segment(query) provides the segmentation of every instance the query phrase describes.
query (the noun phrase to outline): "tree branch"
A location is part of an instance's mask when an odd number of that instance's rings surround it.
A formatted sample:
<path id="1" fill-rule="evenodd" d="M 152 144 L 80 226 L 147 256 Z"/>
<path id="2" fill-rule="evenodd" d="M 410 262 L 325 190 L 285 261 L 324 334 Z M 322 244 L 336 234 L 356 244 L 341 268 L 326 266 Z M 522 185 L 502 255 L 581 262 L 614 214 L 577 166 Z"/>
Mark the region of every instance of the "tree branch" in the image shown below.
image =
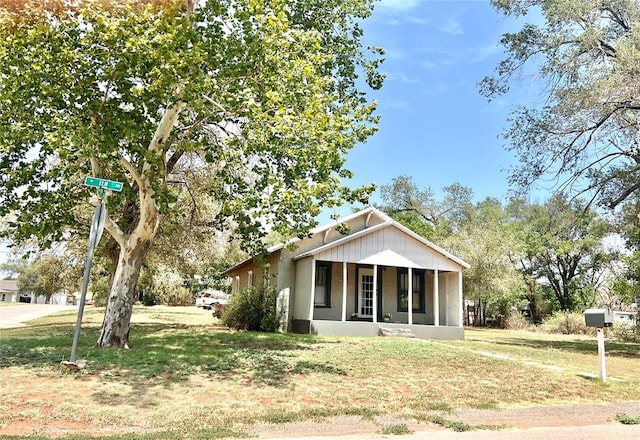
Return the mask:
<path id="1" fill-rule="evenodd" d="M 104 226 L 107 231 L 116 241 L 121 248 L 125 245 L 125 235 L 123 231 L 119 227 L 110 217 L 111 216 L 107 215 L 105 220 L 105 224 Z"/>
<path id="2" fill-rule="evenodd" d="M 175 166 L 182 156 L 183 156 L 184 152 L 183 150 L 176 150 L 171 156 L 168 160 L 166 166 L 166 170 L 167 174 L 171 173 L 173 170 Z"/>
<path id="3" fill-rule="evenodd" d="M 119 160 L 120 162 L 123 166 L 132 176 L 138 187 L 138 188 L 142 187 L 143 183 L 142 177 L 141 176 L 137 171 L 133 165 L 133 164 L 123 157 L 120 157 Z"/>
<path id="4" fill-rule="evenodd" d="M 162 156 L 167 149 L 168 142 L 166 142 L 182 110 L 185 108 L 186 104 L 181 101 L 176 101 L 173 105 L 169 106 L 165 111 L 160 121 L 149 146 L 149 150 L 155 152 L 158 156 Z"/>

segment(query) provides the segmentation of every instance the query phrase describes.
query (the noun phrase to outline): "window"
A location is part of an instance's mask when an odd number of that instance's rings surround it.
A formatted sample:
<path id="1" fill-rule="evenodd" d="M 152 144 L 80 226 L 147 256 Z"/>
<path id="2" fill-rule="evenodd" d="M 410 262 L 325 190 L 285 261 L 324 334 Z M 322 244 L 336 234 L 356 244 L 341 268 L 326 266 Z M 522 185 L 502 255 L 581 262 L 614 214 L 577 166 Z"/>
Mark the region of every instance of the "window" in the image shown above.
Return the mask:
<path id="1" fill-rule="evenodd" d="M 253 272 L 251 269 L 249 272 L 248 270 L 248 287 L 252 287 L 254 285 L 254 281 Z"/>
<path id="2" fill-rule="evenodd" d="M 314 305 L 317 307 L 331 307 L 330 302 L 331 294 L 330 290 L 331 286 L 331 262 L 316 262 L 315 279 L 315 290 Z"/>
<path id="3" fill-rule="evenodd" d="M 421 313 L 425 313 L 425 274 L 424 270 L 412 270 L 412 308 L 413 312 Z M 409 286 L 408 271 L 407 269 L 398 269 L 397 275 L 398 281 L 398 312 L 408 312 L 408 290 Z"/>

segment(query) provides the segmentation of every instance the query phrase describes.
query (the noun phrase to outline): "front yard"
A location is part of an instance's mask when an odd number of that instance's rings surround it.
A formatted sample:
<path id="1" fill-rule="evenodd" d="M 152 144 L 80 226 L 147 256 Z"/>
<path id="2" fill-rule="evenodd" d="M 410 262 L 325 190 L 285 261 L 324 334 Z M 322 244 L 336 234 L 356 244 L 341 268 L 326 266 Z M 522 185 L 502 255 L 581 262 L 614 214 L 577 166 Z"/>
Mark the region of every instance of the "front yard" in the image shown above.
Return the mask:
<path id="1" fill-rule="evenodd" d="M 119 434 L 162 436 L 171 432 L 201 432 L 204 438 L 242 436 L 252 424 L 321 419 L 334 416 L 357 416 L 381 427 L 390 416 L 399 421 L 426 421 L 434 414 L 445 414 L 458 408 L 485 408 L 640 400 L 640 346 L 607 342 L 609 382 L 603 383 L 588 376 L 598 374 L 596 338 L 491 330 L 468 330 L 466 342 L 429 342 L 397 338 L 329 338 L 304 335 L 234 332 L 215 326 L 210 312 L 194 308 L 136 308 L 130 350 L 107 350 L 95 348 L 103 310 L 90 308 L 86 315 L 94 320 L 84 325 L 77 357 L 87 359 L 87 368 L 73 373 L 59 364 L 69 357 L 75 314 L 70 312 L 37 320 L 30 327 L 0 331 L 0 434 L 57 434 L 88 433 L 107 436 Z"/>

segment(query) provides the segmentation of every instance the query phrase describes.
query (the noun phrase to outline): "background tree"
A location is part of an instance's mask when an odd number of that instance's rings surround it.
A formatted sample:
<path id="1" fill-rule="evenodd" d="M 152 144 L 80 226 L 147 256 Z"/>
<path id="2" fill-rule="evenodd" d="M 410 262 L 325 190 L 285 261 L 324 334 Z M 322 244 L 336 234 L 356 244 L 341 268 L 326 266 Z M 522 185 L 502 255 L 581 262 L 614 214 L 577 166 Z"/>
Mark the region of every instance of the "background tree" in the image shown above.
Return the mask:
<path id="1" fill-rule="evenodd" d="M 609 224 L 598 217 L 596 212 L 586 208 L 585 203 L 577 199 L 569 200 L 565 194 L 556 194 L 543 205 L 535 204 L 527 205 L 517 214 L 526 241 L 524 254 L 520 261 L 520 268 L 525 276 L 538 281 L 545 280 L 542 288 L 547 287 L 558 309 L 564 311 L 580 311 L 594 304 L 596 297 L 596 290 L 606 273 L 607 263 L 616 258 L 617 254 L 608 252 L 603 246 L 603 240 L 611 231 Z"/>
<path id="2" fill-rule="evenodd" d="M 638 221 L 640 214 L 640 198 L 635 194 L 630 196 L 617 218 L 617 224 L 618 230 L 624 240 L 624 247 L 621 253 L 620 263 L 615 273 L 616 277 L 612 287 L 611 297 L 609 300 L 608 305 L 613 308 L 623 310 L 627 309 L 632 305 L 640 302 L 640 225 Z"/>
<path id="3" fill-rule="evenodd" d="M 475 305 L 474 321 L 468 324 L 485 325 L 488 317 L 496 325 L 502 325 L 514 309 L 522 308 L 526 303 L 523 293 L 525 291 L 522 278 L 513 263 L 513 258 L 522 248 L 519 235 L 514 231 L 514 226 L 499 200 L 492 198 L 488 198 L 476 204 L 472 210 L 468 209 L 465 221 L 461 222 L 457 231 L 443 241 L 442 245 L 469 263 L 471 267 L 464 272 L 465 299 L 474 301 Z"/>
<path id="4" fill-rule="evenodd" d="M 469 214 L 469 210 L 472 209 L 472 190 L 457 183 L 442 188 L 444 195 L 442 202 L 436 199 L 430 187 L 419 189 L 411 176 L 402 175 L 392 179 L 390 184 L 382 185 L 380 189 L 382 202 L 380 209 L 399 222 L 428 239 L 437 240 L 453 233 Z"/>
<path id="5" fill-rule="evenodd" d="M 486 78 L 480 83 L 481 92 L 490 99 L 508 91 L 511 83 L 523 73 L 535 72 L 544 96 L 542 106 L 516 107 L 510 120 L 510 127 L 505 133 L 509 149 L 518 155 L 520 164 L 511 175 L 511 182 L 521 187 L 527 187 L 543 176 L 552 176 L 564 183 L 565 189 L 582 192 L 613 208 L 640 189 L 640 94 L 638 90 L 638 66 L 640 62 L 640 4 L 635 0 L 608 0 L 598 1 L 492 0 L 493 6 L 507 17 L 522 17 L 531 12 L 540 12 L 544 20 L 543 24 L 527 23 L 517 32 L 504 34 L 501 40 L 508 56 L 497 66 L 495 76 Z"/>
<path id="6" fill-rule="evenodd" d="M 18 242 L 35 235 L 43 246 L 76 233 L 87 233 L 92 211 L 82 180 L 87 174 L 124 182 L 124 190 L 107 198 L 109 215 L 105 228 L 113 240 L 110 250 L 117 262 L 98 345 L 127 347 L 135 289 L 143 262 L 163 220 L 170 216 L 177 197 L 174 174 L 182 161 L 197 160 L 211 169 L 210 195 L 219 202 L 216 225 L 232 226 L 247 248 L 258 245 L 268 226 L 286 236 L 306 234 L 322 206 L 333 206 L 345 200 L 365 200 L 372 188 L 346 189 L 339 183 L 352 175 L 343 168 L 346 152 L 375 131 L 374 105 L 367 101 L 356 80 L 361 74 L 371 87 L 381 87 L 382 77 L 376 70 L 379 60 L 368 60 L 359 42 L 362 32 L 357 22 L 370 14 L 372 2 L 356 0 L 306 0 L 272 1 L 226 0 L 199 2 L 197 9 L 184 11 L 184 0 L 107 2 L 86 0 L 72 3 L 52 0 L 43 8 L 40 2 L 0 3 L 0 171 L 0 215 L 15 215 L 5 233 Z"/>
<path id="7" fill-rule="evenodd" d="M 43 281 L 35 266 L 28 265 L 23 268 L 18 275 L 17 282 L 17 289 L 21 296 L 26 295 L 34 295 L 35 298 L 46 294 Z"/>
<path id="8" fill-rule="evenodd" d="M 46 304 L 50 303 L 53 295 L 59 292 L 67 293 L 65 280 L 70 272 L 70 270 L 64 258 L 52 253 L 39 253 L 32 262 L 26 263 L 20 267 L 17 281 L 19 293 L 31 294 L 35 294 L 35 299 L 40 296 L 44 297 Z"/>
<path id="9" fill-rule="evenodd" d="M 442 246 L 469 263 L 472 267 L 465 271 L 465 299 L 474 301 L 475 305 L 472 325 L 485 325 L 487 316 L 499 324 L 508 315 L 512 308 L 524 302 L 522 281 L 512 262 L 512 257 L 522 246 L 513 230 L 513 224 L 498 199 L 488 198 L 476 204 L 472 200 L 473 194 L 472 190 L 457 183 L 444 187 L 442 200 L 437 200 L 430 188 L 419 189 L 411 176 L 398 176 L 389 184 L 381 186 L 382 209 L 398 222 Z"/>

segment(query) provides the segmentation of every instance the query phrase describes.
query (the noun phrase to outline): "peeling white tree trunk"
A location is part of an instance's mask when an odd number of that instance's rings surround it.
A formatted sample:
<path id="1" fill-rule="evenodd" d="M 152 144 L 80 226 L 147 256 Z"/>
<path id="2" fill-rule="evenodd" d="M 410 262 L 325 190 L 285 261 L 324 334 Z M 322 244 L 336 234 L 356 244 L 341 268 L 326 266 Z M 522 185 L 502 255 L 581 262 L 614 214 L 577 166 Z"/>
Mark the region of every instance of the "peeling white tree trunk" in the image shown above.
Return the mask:
<path id="1" fill-rule="evenodd" d="M 138 223 L 131 234 L 127 235 L 109 218 L 105 225 L 106 230 L 113 236 L 120 246 L 118 262 L 105 313 L 100 336 L 97 342 L 97 346 L 128 348 L 130 324 L 133 307 L 135 290 L 144 258 L 150 248 L 159 225 L 161 216 L 154 196 L 153 183 L 163 185 L 166 176 L 164 166 L 159 169 L 148 162 L 139 170 L 122 158 L 121 163 L 128 170 L 138 187 L 140 213 Z M 184 106 L 183 102 L 179 101 L 166 109 L 148 149 L 164 161 L 167 148 L 166 142 Z"/>
<path id="2" fill-rule="evenodd" d="M 112 347 L 129 348 L 129 333 L 135 290 L 143 260 L 150 243 L 135 247 L 128 245 L 121 249 L 118 264 L 106 309 L 101 332 L 97 345 L 104 347 Z"/>

